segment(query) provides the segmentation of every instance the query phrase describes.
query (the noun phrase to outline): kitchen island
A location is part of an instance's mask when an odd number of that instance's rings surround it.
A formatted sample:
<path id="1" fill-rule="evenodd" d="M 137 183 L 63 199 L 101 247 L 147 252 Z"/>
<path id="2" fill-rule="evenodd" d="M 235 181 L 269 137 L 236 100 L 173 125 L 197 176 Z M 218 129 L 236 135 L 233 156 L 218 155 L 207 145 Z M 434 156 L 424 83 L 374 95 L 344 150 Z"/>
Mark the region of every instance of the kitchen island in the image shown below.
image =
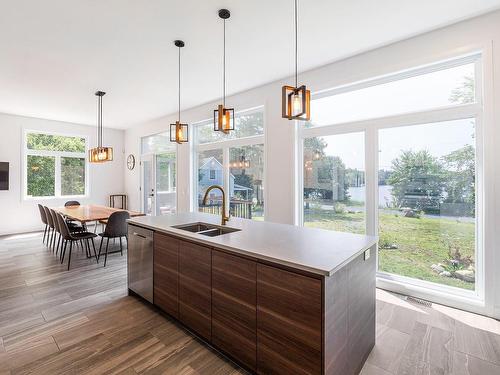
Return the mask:
<path id="1" fill-rule="evenodd" d="M 271 223 L 232 218 L 226 226 L 221 226 L 217 216 L 199 213 L 187 213 L 155 217 L 134 218 L 129 220 L 128 274 L 130 292 L 138 294 L 178 321 L 205 341 L 252 372 L 260 374 L 358 374 L 375 343 L 375 278 L 376 238 L 372 237 Z"/>

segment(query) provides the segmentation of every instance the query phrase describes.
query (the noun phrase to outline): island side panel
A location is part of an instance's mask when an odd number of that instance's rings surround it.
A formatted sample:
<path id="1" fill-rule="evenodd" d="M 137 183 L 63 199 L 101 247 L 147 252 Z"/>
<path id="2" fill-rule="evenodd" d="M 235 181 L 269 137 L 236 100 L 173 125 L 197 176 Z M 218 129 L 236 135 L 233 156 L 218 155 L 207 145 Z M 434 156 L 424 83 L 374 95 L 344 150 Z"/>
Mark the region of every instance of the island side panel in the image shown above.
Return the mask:
<path id="1" fill-rule="evenodd" d="M 320 374 L 322 370 L 322 280 L 302 275 L 275 267 L 259 264 L 257 266 L 257 373 L 269 375 L 276 374 Z"/>
<path id="2" fill-rule="evenodd" d="M 376 277 L 376 244 L 370 248 L 370 257 L 366 260 L 363 252 L 345 266 L 336 272 L 330 277 L 325 277 L 324 282 L 325 297 L 324 302 L 324 364 L 325 374 L 333 375 L 358 374 L 362 368 L 375 343 Z"/>

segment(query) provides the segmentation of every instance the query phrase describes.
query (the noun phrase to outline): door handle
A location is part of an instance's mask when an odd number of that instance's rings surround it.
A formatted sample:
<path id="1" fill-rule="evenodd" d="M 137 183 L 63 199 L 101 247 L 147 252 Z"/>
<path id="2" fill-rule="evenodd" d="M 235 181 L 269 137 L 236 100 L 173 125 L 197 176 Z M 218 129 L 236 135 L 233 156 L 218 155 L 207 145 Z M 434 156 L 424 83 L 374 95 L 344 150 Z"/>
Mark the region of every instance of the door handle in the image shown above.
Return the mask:
<path id="1" fill-rule="evenodd" d="M 134 232 L 133 231 L 133 235 L 135 236 L 142 237 L 140 238 L 146 239 L 147 237 L 138 233 Z"/>

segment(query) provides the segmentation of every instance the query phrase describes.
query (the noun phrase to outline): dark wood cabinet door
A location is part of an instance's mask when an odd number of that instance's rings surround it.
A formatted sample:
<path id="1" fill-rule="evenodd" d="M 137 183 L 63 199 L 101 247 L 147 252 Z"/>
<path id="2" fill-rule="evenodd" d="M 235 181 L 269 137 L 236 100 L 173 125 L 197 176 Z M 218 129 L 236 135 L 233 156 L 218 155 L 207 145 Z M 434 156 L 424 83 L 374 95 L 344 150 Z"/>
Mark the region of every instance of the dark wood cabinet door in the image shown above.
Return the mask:
<path id="1" fill-rule="evenodd" d="M 198 333 L 200 336 L 209 341 L 211 340 L 211 250 L 210 248 L 184 241 L 180 241 L 179 250 L 179 319 L 191 329 Z"/>
<path id="2" fill-rule="evenodd" d="M 257 263 L 257 373 L 262 374 L 320 374 L 322 370 L 322 284 L 321 280 Z"/>
<path id="3" fill-rule="evenodd" d="M 178 318 L 179 314 L 178 292 L 179 286 L 178 272 L 179 254 L 179 245 L 180 241 L 172 237 L 156 232 L 154 235 L 154 304 L 173 317 Z"/>
<path id="4" fill-rule="evenodd" d="M 212 250 L 212 343 L 254 371 L 256 366 L 256 262 L 215 250 Z"/>

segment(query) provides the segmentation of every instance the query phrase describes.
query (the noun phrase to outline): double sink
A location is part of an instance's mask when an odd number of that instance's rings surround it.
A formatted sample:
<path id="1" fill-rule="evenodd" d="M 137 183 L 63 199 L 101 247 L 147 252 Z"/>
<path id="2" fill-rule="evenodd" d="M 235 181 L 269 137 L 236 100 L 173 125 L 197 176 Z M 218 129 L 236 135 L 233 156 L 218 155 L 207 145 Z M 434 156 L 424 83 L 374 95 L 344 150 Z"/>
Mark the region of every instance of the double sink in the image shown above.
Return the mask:
<path id="1" fill-rule="evenodd" d="M 207 223 L 197 222 L 198 223 L 193 223 L 174 226 L 172 227 L 174 228 L 187 231 L 189 232 L 196 233 L 206 236 L 210 237 L 214 237 L 234 232 L 240 231 L 240 229 L 219 226 Z"/>

